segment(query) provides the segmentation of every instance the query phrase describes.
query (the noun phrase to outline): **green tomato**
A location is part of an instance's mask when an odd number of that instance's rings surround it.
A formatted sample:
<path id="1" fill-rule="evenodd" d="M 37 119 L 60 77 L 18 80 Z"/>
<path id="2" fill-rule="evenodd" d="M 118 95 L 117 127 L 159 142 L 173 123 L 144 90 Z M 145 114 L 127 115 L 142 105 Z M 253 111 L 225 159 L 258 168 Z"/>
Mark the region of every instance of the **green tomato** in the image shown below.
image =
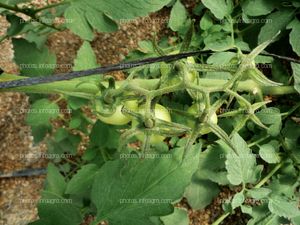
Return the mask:
<path id="1" fill-rule="evenodd" d="M 136 111 L 138 107 L 138 105 L 137 101 L 133 100 L 135 101 L 128 101 L 123 105 L 119 105 L 116 107 L 116 111 L 111 115 L 110 116 L 106 116 L 98 115 L 97 118 L 103 122 L 107 124 L 116 125 L 124 125 L 130 122 L 131 121 L 131 117 L 123 114 L 122 111 L 123 106 L 125 106 L 125 108 L 132 111 Z"/>
<path id="2" fill-rule="evenodd" d="M 124 105 L 125 107 L 125 108 L 134 112 L 138 109 L 138 102 L 135 100 L 130 100 L 132 101 L 127 101 L 123 104 L 119 105 L 116 107 L 116 111 L 111 115 L 110 116 L 106 116 L 98 115 L 97 118 L 101 121 L 107 124 L 116 125 L 124 125 L 130 122 L 131 121 L 131 117 L 126 115 L 122 113 L 122 109 Z M 116 84 L 116 88 L 119 88 L 119 86 L 120 85 Z"/>
<path id="3" fill-rule="evenodd" d="M 122 110 L 123 105 L 120 105 L 116 107 L 116 110 L 112 115 L 108 116 L 97 115 L 97 118 L 101 121 L 107 124 L 116 125 L 124 125 L 130 122 L 131 118 L 123 114 L 121 110 Z"/>
<path id="4" fill-rule="evenodd" d="M 163 106 L 159 104 L 156 104 L 155 107 L 154 113 L 156 118 L 166 121 L 171 122 L 171 117 L 168 110 Z M 150 143 L 152 144 L 156 144 L 162 142 L 165 138 L 164 136 L 158 135 L 154 134 L 156 135 L 151 135 L 150 139 Z M 139 113 L 143 115 L 145 115 L 145 105 L 141 105 L 143 106 L 139 107 L 138 112 Z M 137 134 L 137 139 L 141 141 L 144 141 L 145 137 L 145 135 L 143 134 L 139 134 L 138 136 Z M 132 122 L 132 127 L 137 127 L 139 123 L 138 122 L 136 119 L 133 119 Z"/>
<path id="5" fill-rule="evenodd" d="M 199 113 L 197 104 L 192 105 L 187 111 L 189 113 L 193 115 L 199 115 L 200 112 L 200 116 L 201 115 L 205 108 L 205 104 L 201 103 L 200 104 L 200 111 Z M 208 122 L 215 124 L 217 124 L 218 120 L 216 113 L 213 113 L 210 117 Z M 208 127 L 204 127 L 200 130 L 200 134 L 205 135 L 203 134 L 207 134 L 211 132 L 211 129 Z M 194 128 L 195 124 L 195 121 L 188 119 L 187 124 L 189 126 L 192 128 Z"/>

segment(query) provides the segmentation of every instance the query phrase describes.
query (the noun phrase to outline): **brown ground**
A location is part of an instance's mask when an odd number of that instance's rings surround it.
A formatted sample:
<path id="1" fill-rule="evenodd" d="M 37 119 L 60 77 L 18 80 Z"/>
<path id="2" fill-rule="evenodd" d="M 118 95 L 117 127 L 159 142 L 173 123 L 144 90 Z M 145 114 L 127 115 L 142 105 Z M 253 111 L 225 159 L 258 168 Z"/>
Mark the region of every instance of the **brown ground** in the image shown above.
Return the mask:
<path id="1" fill-rule="evenodd" d="M 7 172 L 27 168 L 32 168 L 45 167 L 47 161 L 43 160 L 29 159 L 23 156 L 32 153 L 41 152 L 45 152 L 45 146 L 41 144 L 37 146 L 33 146 L 30 128 L 24 124 L 24 119 L 25 115 L 23 110 L 29 107 L 26 95 L 17 93 L 0 93 L 0 159 L 0 172 Z M 122 25 L 118 32 L 111 34 L 98 34 L 92 45 L 96 53 L 98 62 L 103 65 L 119 62 L 130 50 L 136 48 L 139 41 L 151 38 L 154 31 L 161 35 L 168 31 L 163 23 L 159 22 L 166 20 L 169 13 L 166 9 L 161 12 L 151 15 L 152 20 L 141 19 L 129 24 Z M 0 225 L 24 225 L 37 218 L 37 212 L 35 203 L 39 197 L 39 193 L 43 186 L 44 176 L 38 177 L 26 178 L 0 179 Z M 53 34 L 48 41 L 49 48 L 57 55 L 57 64 L 72 64 L 77 51 L 82 43 L 78 37 L 68 31 Z M 189 210 L 191 225 L 208 225 L 210 220 L 214 220 L 220 213 L 220 202 L 217 198 L 214 203 L 205 210 L 199 211 L 195 211 Z M 17 68 L 12 59 L 13 55 L 11 48 L 11 43 L 8 39 L 0 44 L 0 67 L 9 73 L 17 73 Z M 5 21 L 2 16 L 0 19 L 0 36 L 6 31 Z M 229 191 L 225 191 L 220 195 L 221 199 L 228 195 Z M 55 72 L 66 72 L 66 69 L 60 69 Z M 24 203 L 29 200 L 34 204 Z"/>

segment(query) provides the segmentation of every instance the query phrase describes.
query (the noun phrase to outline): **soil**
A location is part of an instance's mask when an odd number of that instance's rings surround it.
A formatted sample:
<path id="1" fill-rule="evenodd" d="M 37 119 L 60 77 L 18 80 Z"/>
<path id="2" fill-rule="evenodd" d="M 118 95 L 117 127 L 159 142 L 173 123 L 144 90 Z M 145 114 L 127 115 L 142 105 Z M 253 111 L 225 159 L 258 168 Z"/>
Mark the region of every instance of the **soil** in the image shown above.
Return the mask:
<path id="1" fill-rule="evenodd" d="M 47 160 L 27 156 L 41 152 L 45 152 L 46 148 L 44 142 L 34 146 L 32 142 L 31 129 L 24 123 L 25 115 L 25 111 L 29 108 L 27 95 L 19 93 L 0 93 L 0 159 L 0 172 L 9 172 L 29 168 L 37 168 L 46 167 Z M 119 62 L 129 51 L 137 47 L 139 41 L 152 38 L 153 31 L 161 36 L 170 32 L 162 21 L 167 21 L 169 13 L 168 9 L 164 9 L 159 12 L 152 14 L 149 19 L 141 18 L 127 24 L 122 24 L 119 31 L 111 34 L 98 33 L 92 45 L 97 57 L 98 63 L 102 65 L 106 65 Z M 45 175 L 27 178 L 12 178 L 0 179 L 0 225 L 25 225 L 37 218 L 37 213 L 36 204 L 40 196 L 45 177 Z M 82 42 L 80 38 L 68 31 L 64 31 L 53 34 L 49 37 L 48 44 L 50 50 L 56 54 L 58 65 L 66 64 L 71 65 Z M 221 200 L 233 194 L 228 190 L 224 189 L 211 205 L 203 210 L 193 211 L 184 200 L 180 204 L 180 206 L 189 209 L 190 225 L 208 225 L 222 213 L 221 204 Z M 10 39 L 0 43 L 0 66 L 5 72 L 17 74 L 19 70 L 13 61 L 13 53 Z M 4 18 L 0 16 L 0 36 L 4 34 L 8 25 Z M 226 224 L 247 224 L 234 218 Z M 59 67 L 56 72 L 66 72 L 70 69 Z M 187 6 L 192 6 L 195 1 L 186 1 Z M 35 4 L 41 6 L 43 1 L 36 0 Z M 114 75 L 121 79 L 123 75 L 121 72 Z M 87 225 L 92 217 L 88 217 L 84 224 Z"/>

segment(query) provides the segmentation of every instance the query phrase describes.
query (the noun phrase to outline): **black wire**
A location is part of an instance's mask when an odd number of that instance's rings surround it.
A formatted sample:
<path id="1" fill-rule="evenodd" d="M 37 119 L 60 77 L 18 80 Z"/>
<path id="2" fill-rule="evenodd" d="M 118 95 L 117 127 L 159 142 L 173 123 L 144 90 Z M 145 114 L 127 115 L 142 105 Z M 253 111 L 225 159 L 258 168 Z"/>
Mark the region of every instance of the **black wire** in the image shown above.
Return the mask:
<path id="1" fill-rule="evenodd" d="M 0 82 L 0 89 L 5 89 L 18 87 L 29 86 L 40 84 L 48 83 L 72 79 L 97 74 L 104 74 L 110 72 L 120 71 L 137 67 L 150 64 L 161 62 L 169 62 L 200 54 L 202 55 L 206 54 L 210 54 L 215 53 L 209 49 L 205 51 L 197 51 L 182 53 L 177 54 L 150 58 L 128 62 L 125 62 L 111 65 L 92 69 L 80 71 L 73 71 L 73 72 L 57 74 L 52 76 L 43 76 L 30 78 L 26 78 L 17 80 L 10 81 Z M 269 53 L 262 53 L 259 55 L 270 56 L 280 59 L 300 64 L 300 60 L 284 56 L 280 56 L 275 54 Z M 248 51 L 243 53 L 249 53 Z"/>
<path id="2" fill-rule="evenodd" d="M 103 74 L 105 73 L 119 71 L 128 69 L 159 62 L 169 62 L 174 61 L 191 56 L 199 54 L 207 54 L 211 53 L 210 49 L 209 51 L 198 51 L 183 53 L 178 54 L 174 55 L 163 56 L 144 59 L 135 61 L 127 62 L 120 63 L 108 66 L 101 67 L 87 70 L 70 72 L 68 73 L 64 73 L 51 76 L 44 76 L 29 78 L 22 79 L 10 81 L 0 82 L 0 89 L 14 88 L 17 87 L 30 86 L 40 84 L 49 83 L 59 81 L 68 80 L 81 77 L 88 76 L 96 74 Z"/>

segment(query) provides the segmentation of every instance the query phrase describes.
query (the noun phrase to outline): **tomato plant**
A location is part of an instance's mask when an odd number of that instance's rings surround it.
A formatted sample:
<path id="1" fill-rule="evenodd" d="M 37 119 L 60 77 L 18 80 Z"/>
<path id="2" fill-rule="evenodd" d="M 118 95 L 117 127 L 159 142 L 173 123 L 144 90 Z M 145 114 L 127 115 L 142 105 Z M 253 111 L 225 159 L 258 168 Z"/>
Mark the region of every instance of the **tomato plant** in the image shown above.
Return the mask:
<path id="1" fill-rule="evenodd" d="M 69 155 L 73 157 L 50 160 L 42 198 L 38 205 L 39 218 L 30 225 L 81 225 L 90 217 L 93 225 L 104 223 L 111 225 L 164 225 L 173 224 L 188 225 L 195 221 L 190 217 L 196 211 L 211 208 L 223 208 L 219 211 L 211 212 L 208 225 L 231 224 L 233 220 L 249 225 L 282 224 L 300 224 L 299 198 L 300 174 L 300 118 L 300 46 L 299 2 L 295 0 L 280 1 L 258 0 L 235 1 L 231 0 L 209 0 L 195 1 L 187 8 L 184 0 L 130 0 L 62 1 L 37 8 L 28 1 L 1 0 L 0 12 L 10 24 L 5 35 L 1 37 L 0 41 L 9 40 L 13 46 L 15 63 L 19 66 L 21 76 L 4 72 L 0 76 L 0 90 L 29 93 L 31 106 L 26 116 L 26 122 L 31 128 L 35 144 L 43 141 L 47 144 L 48 154 Z M 95 32 L 114 32 L 118 30 L 118 24 L 159 11 L 163 7 L 170 12 L 167 25 L 171 32 L 157 40 L 142 40 L 137 49 L 130 51 L 119 64 L 100 67 L 91 44 L 95 37 Z M 68 29 L 83 40 L 73 62 L 72 72 L 54 75 L 54 67 L 48 66 L 57 64 L 56 55 L 47 47 L 47 39 L 50 34 Z M 109 73 L 123 70 L 124 79 L 118 81 Z M 79 152 L 78 148 L 84 140 L 88 140 L 85 150 Z M 55 18 L 65 18 L 65 23 L 50 22 Z M 62 105 L 69 110 L 67 115 L 61 112 Z M 224 190 L 228 190 L 229 198 L 224 200 Z M 54 120 L 59 120 L 62 125 L 56 128 Z M 33 67 L 28 65 L 45 65 Z"/>

